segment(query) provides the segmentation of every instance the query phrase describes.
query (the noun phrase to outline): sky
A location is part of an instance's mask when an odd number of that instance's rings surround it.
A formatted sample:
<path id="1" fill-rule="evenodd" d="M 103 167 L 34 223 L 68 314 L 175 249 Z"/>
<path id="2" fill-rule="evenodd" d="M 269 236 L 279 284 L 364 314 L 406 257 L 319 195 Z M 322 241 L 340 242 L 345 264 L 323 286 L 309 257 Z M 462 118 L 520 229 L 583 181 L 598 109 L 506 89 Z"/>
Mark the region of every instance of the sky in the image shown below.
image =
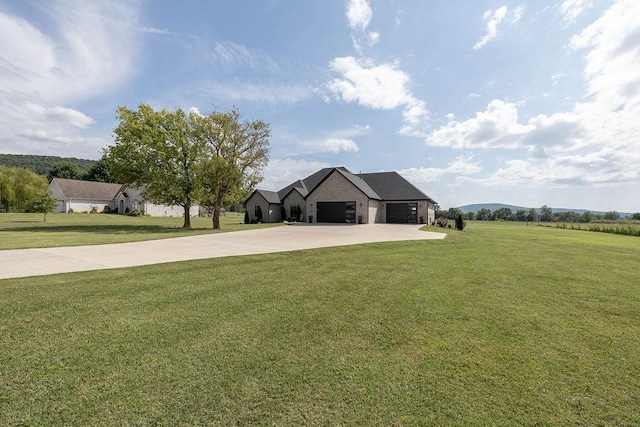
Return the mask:
<path id="1" fill-rule="evenodd" d="M 529 207 L 551 207 L 627 212 L 640 212 L 640 0 L 420 1 L 422 0 L 125 0 L 0 0 L 0 153 L 54 155 L 98 160 L 104 147 L 112 145 L 117 106 L 192 109 L 205 113 L 238 109 L 246 120 L 263 120 L 271 124 L 270 159 L 258 188 L 277 190 L 326 166 L 344 166 L 356 174 L 395 170 L 446 208 L 475 203 L 503 203 Z"/>

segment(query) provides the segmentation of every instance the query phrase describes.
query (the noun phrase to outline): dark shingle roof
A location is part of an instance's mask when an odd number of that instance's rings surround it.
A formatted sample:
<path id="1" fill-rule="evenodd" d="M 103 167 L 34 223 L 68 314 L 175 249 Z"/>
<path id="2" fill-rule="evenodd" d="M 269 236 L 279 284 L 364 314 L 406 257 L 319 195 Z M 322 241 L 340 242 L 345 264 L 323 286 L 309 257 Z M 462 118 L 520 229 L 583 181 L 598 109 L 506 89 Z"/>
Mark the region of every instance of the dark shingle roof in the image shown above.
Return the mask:
<path id="1" fill-rule="evenodd" d="M 115 198 L 119 192 L 124 190 L 126 187 L 120 184 L 112 183 L 106 183 L 69 179 L 53 178 L 52 185 L 55 181 L 65 196 L 72 199 L 99 200 L 110 200 Z"/>
<path id="2" fill-rule="evenodd" d="M 434 201 L 430 197 L 416 187 L 396 172 L 383 172 L 379 173 L 358 174 L 379 196 L 383 200 L 396 201 L 405 200 L 425 200 Z"/>
<path id="3" fill-rule="evenodd" d="M 277 192 L 273 191 L 265 190 L 256 190 L 256 192 L 260 194 L 268 203 L 277 204 L 281 203 L 281 200 Z"/>

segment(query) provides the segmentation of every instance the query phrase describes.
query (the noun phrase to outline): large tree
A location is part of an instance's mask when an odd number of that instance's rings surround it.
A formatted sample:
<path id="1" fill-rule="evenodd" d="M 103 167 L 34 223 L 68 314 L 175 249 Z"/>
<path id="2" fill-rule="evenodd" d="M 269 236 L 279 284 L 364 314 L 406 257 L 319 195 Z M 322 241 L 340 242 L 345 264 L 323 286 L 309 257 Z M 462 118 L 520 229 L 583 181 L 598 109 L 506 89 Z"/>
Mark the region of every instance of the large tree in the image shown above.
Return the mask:
<path id="1" fill-rule="evenodd" d="M 112 174 L 121 183 L 138 187 L 146 199 L 155 203 L 174 204 L 184 207 L 184 221 L 183 228 L 190 229 L 190 207 L 199 200 L 202 193 L 202 184 L 197 174 L 201 167 L 204 156 L 204 144 L 194 135 L 192 123 L 196 113 L 186 113 L 181 108 L 171 111 L 164 109 L 157 111 L 143 102 L 135 111 L 122 106 L 118 108 L 119 123 L 115 129 L 115 144 L 106 148 L 104 154 Z"/>
<path id="2" fill-rule="evenodd" d="M 204 193 L 202 201 L 213 209 L 212 221 L 214 229 L 220 229 L 220 214 L 226 203 L 236 203 L 247 195 L 262 179 L 262 172 L 268 160 L 270 125 L 260 120 L 249 121 L 243 120 L 238 110 L 234 108 L 229 112 L 215 112 L 205 116 L 201 115 L 193 117 L 194 134 L 198 140 L 203 141 L 206 147 L 207 156 L 201 166 L 200 178 L 202 182 Z"/>
<path id="3" fill-rule="evenodd" d="M 61 162 L 55 163 L 51 169 L 48 174 L 48 179 L 50 182 L 54 178 L 75 179 L 79 179 L 82 177 L 79 168 L 75 164 L 70 162 L 65 161 Z"/>
<path id="4" fill-rule="evenodd" d="M 112 175 L 107 161 L 104 156 L 94 164 L 84 176 L 84 179 L 88 181 L 100 182 L 109 183 L 114 183 L 115 181 Z"/>
<path id="5" fill-rule="evenodd" d="M 24 168 L 17 168 L 0 166 L 0 204 L 6 213 L 10 210 L 23 210 L 43 192 L 47 190 L 47 182 L 46 178 Z"/>

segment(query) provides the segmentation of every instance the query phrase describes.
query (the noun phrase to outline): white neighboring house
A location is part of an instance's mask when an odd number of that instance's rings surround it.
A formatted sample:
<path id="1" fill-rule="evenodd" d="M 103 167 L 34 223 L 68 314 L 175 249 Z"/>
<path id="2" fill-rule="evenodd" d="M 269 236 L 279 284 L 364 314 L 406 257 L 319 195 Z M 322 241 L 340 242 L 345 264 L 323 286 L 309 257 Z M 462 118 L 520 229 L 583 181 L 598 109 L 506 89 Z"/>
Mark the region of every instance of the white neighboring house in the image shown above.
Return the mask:
<path id="1" fill-rule="evenodd" d="M 65 213 L 70 211 L 77 212 L 103 212 L 106 206 L 120 214 L 124 214 L 135 209 L 139 210 L 149 215 L 154 216 L 182 217 L 184 213 L 183 207 L 176 205 L 160 205 L 145 201 L 138 189 L 115 183 L 107 183 L 57 178 L 53 178 L 48 188 L 58 203 L 56 208 L 57 212 Z M 190 216 L 197 216 L 200 207 L 196 204 L 190 208 Z"/>

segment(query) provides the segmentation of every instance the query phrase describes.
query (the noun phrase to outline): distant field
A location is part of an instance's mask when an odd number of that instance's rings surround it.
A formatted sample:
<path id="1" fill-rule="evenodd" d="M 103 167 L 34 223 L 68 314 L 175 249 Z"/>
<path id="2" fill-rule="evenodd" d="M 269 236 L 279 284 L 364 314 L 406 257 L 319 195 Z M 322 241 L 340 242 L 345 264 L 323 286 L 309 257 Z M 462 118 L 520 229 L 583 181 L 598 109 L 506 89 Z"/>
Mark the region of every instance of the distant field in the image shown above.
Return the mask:
<path id="1" fill-rule="evenodd" d="M 0 250 L 42 247 L 69 246 L 115 243 L 149 240 L 219 232 L 235 231 L 279 225 L 275 224 L 244 225 L 242 214 L 230 212 L 221 218 L 221 230 L 212 230 L 212 218 L 191 218 L 193 230 L 182 230 L 183 218 L 161 217 L 133 217 L 111 214 L 47 214 L 47 223 L 43 223 L 43 214 L 26 214 L 0 213 Z"/>
<path id="2" fill-rule="evenodd" d="M 465 232 L 449 231 L 446 240 L 389 243 L 208 260 L 0 281 L 0 425 L 640 425 L 640 238 L 515 224 L 471 222 Z"/>

